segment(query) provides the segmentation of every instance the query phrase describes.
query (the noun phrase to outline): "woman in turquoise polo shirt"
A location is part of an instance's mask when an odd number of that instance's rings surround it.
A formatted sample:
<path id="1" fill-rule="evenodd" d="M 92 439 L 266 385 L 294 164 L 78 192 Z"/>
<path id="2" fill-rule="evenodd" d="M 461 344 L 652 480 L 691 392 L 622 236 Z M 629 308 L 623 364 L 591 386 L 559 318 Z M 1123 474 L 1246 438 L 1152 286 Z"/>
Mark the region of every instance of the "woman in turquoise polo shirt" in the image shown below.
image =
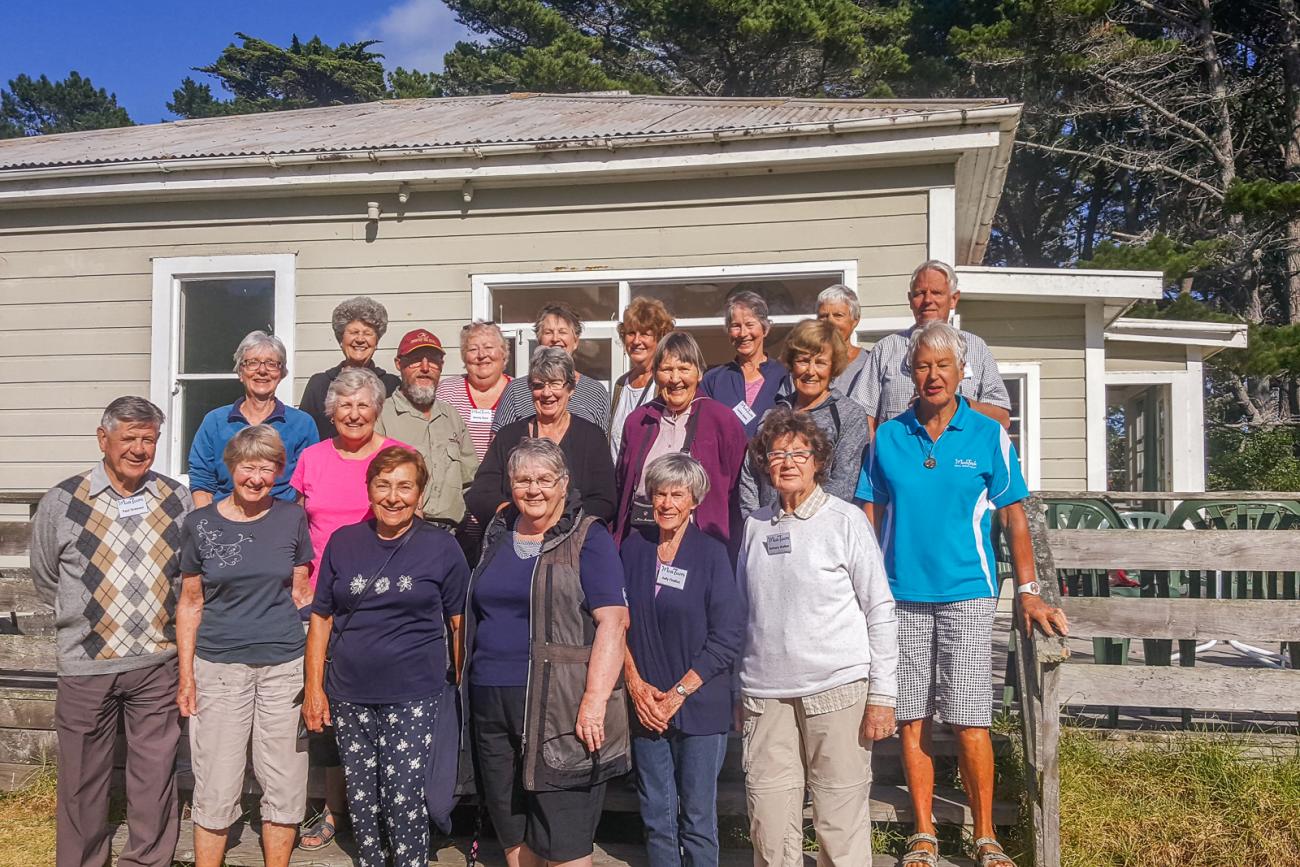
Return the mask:
<path id="1" fill-rule="evenodd" d="M 890 585 L 897 602 L 899 649 L 897 717 L 916 825 L 902 864 L 937 864 L 938 845 L 932 820 L 934 769 L 928 742 L 935 713 L 956 732 L 963 781 L 973 812 L 975 856 L 980 867 L 1015 867 L 994 836 L 992 820 L 993 758 L 989 728 L 991 721 L 991 634 L 998 593 L 996 562 L 991 537 L 992 512 L 996 510 L 1011 547 L 1019 610 L 1026 632 L 1036 624 L 1048 634 L 1066 634 L 1065 613 L 1040 599 L 1023 500 L 1028 494 L 1014 447 L 1001 425 L 971 409 L 958 393 L 965 362 L 962 335 L 946 323 L 935 321 L 916 328 L 911 335 L 908 356 L 917 395 L 909 410 L 878 428 L 856 492 L 881 539 Z"/>

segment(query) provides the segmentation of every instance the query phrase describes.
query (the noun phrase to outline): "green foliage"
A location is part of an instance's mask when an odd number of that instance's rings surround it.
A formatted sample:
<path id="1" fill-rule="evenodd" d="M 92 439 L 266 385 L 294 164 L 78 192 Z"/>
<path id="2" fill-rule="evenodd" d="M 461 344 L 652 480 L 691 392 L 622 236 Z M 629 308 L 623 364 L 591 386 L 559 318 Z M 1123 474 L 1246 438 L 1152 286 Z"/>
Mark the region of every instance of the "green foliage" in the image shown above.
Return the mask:
<path id="1" fill-rule="evenodd" d="M 1217 239 L 1199 240 L 1189 243 L 1181 242 L 1161 232 L 1143 244 L 1121 243 L 1109 240 L 1098 243 L 1094 257 L 1079 261 L 1078 266 L 1085 269 L 1105 269 L 1162 271 L 1167 283 L 1176 283 L 1197 272 L 1218 263 L 1227 250 L 1227 242 Z"/>
<path id="2" fill-rule="evenodd" d="M 0 138 L 71 132 L 133 125 L 126 110 L 118 105 L 115 95 L 102 88 L 95 88 L 91 81 L 74 71 L 64 80 L 55 82 L 42 75 L 36 79 L 22 73 L 9 82 L 8 89 L 0 89 Z"/>
<path id="3" fill-rule="evenodd" d="M 435 73 L 423 73 L 416 70 L 407 70 L 401 66 L 388 74 L 388 97 L 396 99 L 427 98 L 443 96 L 441 76 Z"/>
<path id="4" fill-rule="evenodd" d="M 1208 437 L 1209 465 L 1207 487 L 1211 490 L 1241 490 L 1300 491 L 1300 459 L 1296 456 L 1300 447 L 1300 431 L 1290 427 L 1249 429 L 1232 427 L 1212 429 Z"/>
<path id="5" fill-rule="evenodd" d="M 455 94 L 519 90 L 571 92 L 614 89 L 732 96 L 889 94 L 891 80 L 908 71 L 907 26 L 912 10 L 908 0 L 638 0 L 605 4 L 588 0 L 450 0 L 449 5 L 472 30 L 487 37 L 484 43 L 461 43 L 446 57 L 447 90 Z"/>
<path id="6" fill-rule="evenodd" d="M 1251 325 L 1247 350 L 1229 350 L 1216 360 L 1221 367 L 1244 376 L 1262 377 L 1281 376 L 1300 376 L 1300 324 L 1278 326 L 1266 325 Z"/>
<path id="7" fill-rule="evenodd" d="M 1227 190 L 1224 205 L 1228 212 L 1256 216 L 1265 216 L 1289 218 L 1300 212 L 1300 182 L 1273 181 L 1260 179 L 1252 181 L 1237 181 Z"/>
<path id="8" fill-rule="evenodd" d="M 187 76 L 182 82 L 181 87 L 173 91 L 172 100 L 166 104 L 168 111 L 181 118 L 201 118 L 222 116 L 237 113 L 233 102 L 219 100 L 212 94 L 211 87 L 207 84 L 201 84 Z"/>

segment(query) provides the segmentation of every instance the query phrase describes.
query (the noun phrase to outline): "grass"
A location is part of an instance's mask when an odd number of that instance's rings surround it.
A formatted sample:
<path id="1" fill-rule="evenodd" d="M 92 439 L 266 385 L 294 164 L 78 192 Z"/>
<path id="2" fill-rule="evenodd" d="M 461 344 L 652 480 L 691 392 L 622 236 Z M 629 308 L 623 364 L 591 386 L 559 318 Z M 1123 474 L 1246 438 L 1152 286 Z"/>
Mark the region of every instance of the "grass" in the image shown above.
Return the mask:
<path id="1" fill-rule="evenodd" d="M 53 766 L 40 771 L 22 790 L 0 794 L 0 821 L 4 842 L 0 849 L 0 867 L 30 867 L 37 864 L 54 864 L 55 842 L 56 776 Z"/>

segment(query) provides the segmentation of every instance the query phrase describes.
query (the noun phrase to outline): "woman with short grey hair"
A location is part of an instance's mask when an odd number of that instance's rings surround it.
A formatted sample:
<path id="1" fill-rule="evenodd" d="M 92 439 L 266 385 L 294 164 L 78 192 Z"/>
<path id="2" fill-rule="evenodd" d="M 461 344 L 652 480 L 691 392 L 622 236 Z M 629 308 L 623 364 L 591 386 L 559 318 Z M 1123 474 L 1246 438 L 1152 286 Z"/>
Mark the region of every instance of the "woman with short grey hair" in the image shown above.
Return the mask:
<path id="1" fill-rule="evenodd" d="M 691 518 L 710 488 L 706 469 L 689 455 L 674 451 L 652 460 L 645 470 L 646 488 L 652 502 L 654 526 L 634 528 L 620 548 L 631 622 L 623 674 L 636 714 L 632 741 L 641 814 L 647 830 L 647 853 L 650 867 L 717 864 L 718 859 L 717 784 L 732 723 L 731 681 L 733 664 L 743 644 L 744 610 L 726 545 L 699 530 Z"/>
<path id="2" fill-rule="evenodd" d="M 571 356 L 561 347 L 541 346 L 532 355 L 527 383 L 532 394 L 533 410 L 529 416 L 506 425 L 497 432 L 465 498 L 468 511 L 485 526 L 495 513 L 511 502 L 507 459 L 514 449 L 529 438 L 545 438 L 558 445 L 568 459 L 571 475 L 569 487 L 580 496 L 584 511 L 607 521 L 613 519 L 615 504 L 614 471 L 604 430 L 569 410 L 570 400 L 575 391 L 576 374 Z"/>
<path id="3" fill-rule="evenodd" d="M 331 316 L 332 331 L 344 355 L 343 361 L 335 367 L 312 375 L 304 389 L 299 408 L 308 413 L 316 421 L 319 438 L 323 440 L 333 436 L 335 430 L 332 418 L 325 407 L 326 394 L 330 383 L 344 370 L 350 368 L 365 368 L 375 374 L 383 384 L 385 395 L 390 395 L 402 383 L 399 377 L 378 367 L 372 359 L 379 342 L 387 331 L 389 321 L 387 309 L 380 303 L 366 296 L 359 296 L 345 300 L 336 306 Z"/>
<path id="4" fill-rule="evenodd" d="M 455 409 L 465 423 L 475 448 L 477 458 L 481 465 L 492 438 L 492 426 L 498 406 L 512 378 L 504 372 L 509 349 L 508 344 L 498 325 L 492 322 L 477 320 L 464 325 L 460 334 L 460 353 L 465 370 L 463 375 L 442 375 L 438 384 L 437 399 L 446 402 Z"/>
<path id="5" fill-rule="evenodd" d="M 272 493 L 277 499 L 292 500 L 296 498 L 290 479 L 302 452 L 319 440 L 315 423 L 307 413 L 288 406 L 278 399 L 275 392 L 288 374 L 286 347 L 279 338 L 258 329 L 249 333 L 240 342 L 233 355 L 234 369 L 244 390 L 244 396 L 233 403 L 216 408 L 205 415 L 192 440 L 188 458 L 190 485 L 196 508 L 205 506 L 230 494 L 234 483 L 221 457 L 227 442 L 239 431 L 254 426 L 265 424 L 274 428 L 286 450 L 286 458 Z"/>
<path id="6" fill-rule="evenodd" d="M 784 392 L 788 370 L 781 362 L 768 356 L 765 345 L 771 326 L 767 302 L 755 292 L 744 290 L 729 295 L 724 308 L 724 328 L 736 352 L 733 360 L 708 370 L 700 386 L 702 393 L 717 400 L 733 412 L 742 425 L 747 437 L 753 437 L 763 414 L 773 406 L 777 397 Z"/>
<path id="7" fill-rule="evenodd" d="M 844 284 L 835 284 L 823 290 L 817 297 L 816 318 L 829 321 L 843 340 L 847 353 L 846 365 L 830 384 L 843 397 L 852 397 L 860 376 L 870 355 L 853 341 L 860 319 L 860 305 L 856 292 Z"/>

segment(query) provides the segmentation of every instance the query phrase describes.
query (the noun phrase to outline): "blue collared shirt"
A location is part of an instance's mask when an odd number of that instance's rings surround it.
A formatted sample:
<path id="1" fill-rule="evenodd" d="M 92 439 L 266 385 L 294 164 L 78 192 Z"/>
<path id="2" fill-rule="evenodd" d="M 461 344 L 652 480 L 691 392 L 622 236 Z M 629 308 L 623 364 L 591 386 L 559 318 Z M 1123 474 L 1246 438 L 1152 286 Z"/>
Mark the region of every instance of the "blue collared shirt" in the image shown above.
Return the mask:
<path id="1" fill-rule="evenodd" d="M 216 408 L 206 414 L 195 435 L 189 454 L 189 486 L 192 491 L 205 491 L 219 499 L 232 492 L 233 482 L 222 457 L 226 444 L 233 435 L 249 425 L 241 410 L 243 398 L 232 404 Z M 264 423 L 273 426 L 280 436 L 286 451 L 286 464 L 274 485 L 273 495 L 281 500 L 294 501 L 298 495 L 289 482 L 301 452 L 318 441 L 317 425 L 306 412 L 287 406 L 277 398 L 274 410 Z"/>
<path id="2" fill-rule="evenodd" d="M 885 506 L 881 536 L 885 565 L 896 600 L 940 603 L 998 596 L 997 569 L 991 534 L 992 512 L 1029 496 L 1014 446 L 999 423 L 971 409 L 960 396 L 957 411 L 936 442 L 910 409 L 878 427 L 859 480 L 855 498 Z M 931 456 L 934 468 L 924 466 Z"/>

